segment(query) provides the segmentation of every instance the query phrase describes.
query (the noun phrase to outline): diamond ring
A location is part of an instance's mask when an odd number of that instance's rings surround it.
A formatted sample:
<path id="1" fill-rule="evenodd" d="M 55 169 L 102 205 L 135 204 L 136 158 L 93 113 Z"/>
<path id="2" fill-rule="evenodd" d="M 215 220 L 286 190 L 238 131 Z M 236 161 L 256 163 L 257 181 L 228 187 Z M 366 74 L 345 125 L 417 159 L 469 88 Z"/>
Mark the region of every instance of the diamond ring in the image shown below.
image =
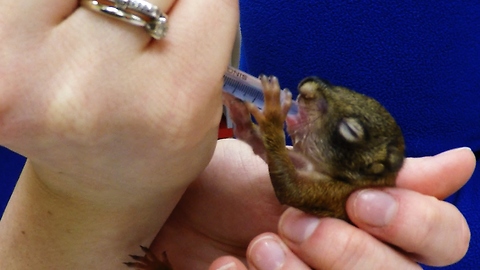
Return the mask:
<path id="1" fill-rule="evenodd" d="M 155 39 L 160 39 L 165 36 L 168 28 L 167 15 L 160 11 L 160 9 L 154 5 L 144 0 L 108 0 L 109 2 L 113 2 L 113 4 L 105 4 L 98 0 L 82 0 L 81 5 L 91 10 L 114 17 L 115 18 L 134 25 L 144 27 L 147 32 Z"/>

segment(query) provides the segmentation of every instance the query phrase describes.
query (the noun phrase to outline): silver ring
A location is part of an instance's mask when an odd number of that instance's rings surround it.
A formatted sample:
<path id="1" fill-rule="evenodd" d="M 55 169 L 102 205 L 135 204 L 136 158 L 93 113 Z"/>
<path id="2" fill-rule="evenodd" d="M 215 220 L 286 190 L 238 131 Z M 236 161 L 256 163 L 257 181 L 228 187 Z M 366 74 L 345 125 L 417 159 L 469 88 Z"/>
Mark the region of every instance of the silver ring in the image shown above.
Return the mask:
<path id="1" fill-rule="evenodd" d="M 168 27 L 167 15 L 163 13 L 155 6 L 143 0 L 134 0 L 132 1 L 128 0 L 124 1 L 116 0 L 108 0 L 115 3 L 115 6 L 105 5 L 96 0 L 82 0 L 81 5 L 91 10 L 114 17 L 115 18 L 131 24 L 137 26 L 143 27 L 151 36 L 157 40 L 163 38 L 166 34 Z M 117 6 L 117 2 L 127 3 L 119 7 Z M 139 13 L 140 15 L 134 14 L 128 10 Z M 149 19 L 144 19 L 141 15 L 145 16 Z"/>
<path id="2" fill-rule="evenodd" d="M 160 17 L 166 17 L 160 10 L 158 7 L 144 0 L 109 0 L 109 1 L 114 3 L 116 7 L 120 9 L 125 11 L 130 10 L 141 13 L 142 14 L 151 18 L 152 19 L 156 19 Z"/>

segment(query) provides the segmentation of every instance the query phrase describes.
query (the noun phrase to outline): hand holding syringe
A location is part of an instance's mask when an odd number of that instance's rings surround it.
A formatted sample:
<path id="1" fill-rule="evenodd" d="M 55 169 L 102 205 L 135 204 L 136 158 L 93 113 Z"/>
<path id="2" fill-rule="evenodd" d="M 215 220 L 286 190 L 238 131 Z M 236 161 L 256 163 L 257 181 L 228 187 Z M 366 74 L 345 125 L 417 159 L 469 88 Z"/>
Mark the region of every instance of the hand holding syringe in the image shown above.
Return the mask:
<path id="1" fill-rule="evenodd" d="M 262 85 L 259 79 L 252 76 L 244 72 L 234 68 L 229 67 L 224 75 L 223 91 L 227 92 L 240 99 L 247 102 L 250 102 L 256 105 L 258 108 L 263 109 L 264 105 L 264 98 L 263 94 Z M 292 104 L 288 113 L 289 115 L 293 115 L 298 113 L 298 107 L 296 102 L 292 100 Z M 286 93 L 282 90 L 281 100 L 283 101 Z"/>

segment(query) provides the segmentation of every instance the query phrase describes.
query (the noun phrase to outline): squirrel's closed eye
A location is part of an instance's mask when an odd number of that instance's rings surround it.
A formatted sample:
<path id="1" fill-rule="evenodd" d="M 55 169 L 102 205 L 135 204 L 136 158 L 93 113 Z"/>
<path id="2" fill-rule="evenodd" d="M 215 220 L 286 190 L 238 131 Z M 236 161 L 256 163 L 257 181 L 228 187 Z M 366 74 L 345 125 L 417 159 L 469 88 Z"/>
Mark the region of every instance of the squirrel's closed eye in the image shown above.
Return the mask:
<path id="1" fill-rule="evenodd" d="M 364 129 L 360 122 L 355 118 L 346 118 L 342 119 L 339 125 L 338 130 L 340 134 L 343 138 L 349 142 L 354 143 L 359 142 L 363 140 L 365 135 Z"/>

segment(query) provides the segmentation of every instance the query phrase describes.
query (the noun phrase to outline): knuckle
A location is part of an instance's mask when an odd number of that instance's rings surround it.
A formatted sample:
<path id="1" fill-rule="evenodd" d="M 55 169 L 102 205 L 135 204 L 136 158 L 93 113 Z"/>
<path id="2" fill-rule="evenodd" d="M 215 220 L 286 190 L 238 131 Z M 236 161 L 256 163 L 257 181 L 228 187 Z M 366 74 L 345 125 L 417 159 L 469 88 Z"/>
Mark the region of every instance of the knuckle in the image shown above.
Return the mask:
<path id="1" fill-rule="evenodd" d="M 418 261 L 429 265 L 438 266 L 442 266 L 449 265 L 458 261 L 465 255 L 468 249 L 471 235 L 468 225 L 463 217 L 455 207 L 445 202 L 441 202 L 444 207 L 433 207 L 426 209 L 420 217 L 417 224 L 421 224 L 412 236 L 411 240 L 415 245 L 411 245 L 413 250 L 405 250 L 415 255 Z"/>
<path id="2" fill-rule="evenodd" d="M 330 260 L 326 261 L 325 269 L 357 269 L 357 268 L 362 260 L 368 253 L 372 248 L 369 241 L 366 241 L 359 231 L 355 230 L 348 230 L 338 234 L 332 239 L 335 244 L 334 252 L 330 255 Z"/>
<path id="3" fill-rule="evenodd" d="M 441 220 L 441 213 L 435 208 L 429 207 L 421 211 L 419 215 L 416 219 L 413 224 L 417 224 L 416 226 L 417 230 L 409 230 L 413 234 L 409 237 L 410 241 L 415 242 L 414 250 L 405 250 L 408 252 L 413 252 L 421 250 L 429 250 L 433 244 L 433 239 L 439 224 Z"/>
<path id="4" fill-rule="evenodd" d="M 455 260 L 455 262 L 464 257 L 468 251 L 469 245 L 471 238 L 471 233 L 468 225 L 466 221 L 463 218 L 461 226 L 462 227 L 461 231 L 462 231 L 461 235 L 458 239 L 458 246 L 460 246 L 456 249 L 457 253 L 457 257 L 453 259 Z"/>
<path id="5" fill-rule="evenodd" d="M 314 241 L 311 241 L 303 248 L 312 254 L 323 254 L 321 262 L 317 264 L 308 263 L 316 268 L 314 269 L 422 269 L 419 265 L 399 252 L 376 239 L 376 238 L 366 232 L 345 224 L 343 226 L 336 222 L 332 222 L 325 220 L 320 223 L 315 234 L 315 239 L 321 239 L 320 246 L 318 242 L 314 246 Z"/>
<path id="6" fill-rule="evenodd" d="M 446 244 L 442 245 L 443 246 L 448 247 L 442 251 L 444 252 L 441 256 L 437 256 L 444 259 L 439 263 L 442 265 L 448 265 L 456 262 L 463 258 L 468 251 L 471 235 L 468 225 L 465 219 L 463 217 L 455 220 L 457 220 L 449 233 L 449 237 Z M 456 231 L 460 233 L 452 233 Z"/>
<path id="7" fill-rule="evenodd" d="M 429 239 L 436 226 L 434 225 L 438 224 L 441 219 L 441 216 L 439 212 L 436 208 L 427 208 L 426 211 L 423 211 L 423 215 L 421 215 L 422 224 L 424 224 L 425 225 L 421 227 L 422 229 L 421 230 L 417 230 L 418 234 L 417 237 L 422 240 L 422 243 L 428 243 L 428 239 Z"/>

